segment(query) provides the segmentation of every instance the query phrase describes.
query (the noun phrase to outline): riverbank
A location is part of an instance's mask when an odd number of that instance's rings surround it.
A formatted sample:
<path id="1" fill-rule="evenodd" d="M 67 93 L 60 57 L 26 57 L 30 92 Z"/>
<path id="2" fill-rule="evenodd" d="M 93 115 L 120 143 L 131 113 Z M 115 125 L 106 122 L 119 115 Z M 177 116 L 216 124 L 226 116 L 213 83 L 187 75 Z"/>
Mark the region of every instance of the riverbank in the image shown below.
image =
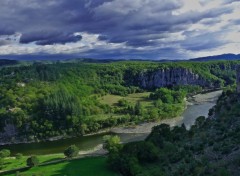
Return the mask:
<path id="1" fill-rule="evenodd" d="M 142 123 L 133 127 L 116 127 L 111 129 L 111 132 L 119 134 L 118 133 L 122 134 L 125 133 L 140 133 L 147 134 L 151 132 L 151 130 L 153 127 L 164 123 L 169 125 L 172 127 L 177 125 L 181 125 L 181 121 L 182 122 L 184 117 L 182 116 L 180 116 L 175 118 L 162 120 L 157 122 L 154 122 Z M 215 91 L 202 94 L 198 94 L 190 97 L 186 100 L 186 104 L 188 107 L 194 105 L 200 105 L 206 102 L 213 103 L 215 103 L 222 92 L 222 90 L 217 90 L 219 91 Z"/>
<path id="2" fill-rule="evenodd" d="M 0 146 L 0 150 L 6 148 L 11 150 L 12 154 L 21 153 L 25 155 L 29 155 L 34 154 L 36 155 L 61 153 L 70 145 L 74 144 L 78 146 L 81 151 L 87 151 L 88 149 L 92 149 L 99 145 L 103 143 L 103 136 L 108 135 L 115 135 L 115 134 L 120 136 L 122 142 L 130 142 L 135 141 L 144 140 L 151 131 L 152 127 L 158 125 L 162 123 L 166 123 L 172 126 L 176 125 L 180 125 L 184 122 L 187 128 L 190 128 L 191 125 L 194 124 L 196 118 L 201 115 L 207 116 L 208 111 L 211 107 L 215 105 L 215 101 L 216 101 L 219 95 L 221 95 L 221 91 L 215 91 L 205 94 L 199 94 L 192 97 L 188 97 L 187 104 L 187 108 L 181 117 L 170 119 L 165 120 L 156 122 L 144 123 L 135 126 L 121 127 L 117 127 L 109 129 L 102 131 L 97 134 L 78 137 L 75 137 L 57 140 L 52 141 L 38 142 L 22 144 L 15 144 Z"/>
<path id="3" fill-rule="evenodd" d="M 145 123 L 138 125 L 135 127 L 115 128 L 111 130 L 119 130 L 117 131 L 111 131 L 114 132 L 121 137 L 124 135 L 129 136 L 128 140 L 127 141 L 125 137 L 125 142 L 128 142 L 142 140 L 151 132 L 151 128 L 156 125 L 158 125 L 162 123 L 167 123 L 172 126 L 176 125 L 180 125 L 180 122 L 184 121 L 184 116 L 176 118 L 166 120 L 158 122 L 146 123 Z M 222 91 L 216 91 L 205 94 L 198 94 L 189 98 L 188 97 L 187 104 L 188 107 L 186 111 L 188 111 L 192 107 L 196 107 L 198 108 L 199 106 L 207 104 L 208 108 L 215 103 L 219 96 L 221 95 Z M 107 154 L 107 151 L 103 149 L 103 144 L 99 144 L 94 147 L 87 150 L 80 150 L 79 154 L 77 158 L 78 159 L 87 157 L 91 157 L 102 156 Z M 38 155 L 41 159 L 43 163 L 43 165 L 46 165 L 57 162 L 55 163 L 63 162 L 65 161 L 63 153 L 58 152 L 60 153 L 43 155 Z M 195 112 L 192 113 L 195 114 Z M 68 145 L 70 145 L 69 142 Z M 13 158 L 10 159 L 13 160 Z M 194 118 L 196 117 L 191 117 Z M 25 158 L 27 157 L 26 155 Z M 23 164 L 25 163 L 24 161 Z M 10 165 L 9 168 L 10 170 Z"/>

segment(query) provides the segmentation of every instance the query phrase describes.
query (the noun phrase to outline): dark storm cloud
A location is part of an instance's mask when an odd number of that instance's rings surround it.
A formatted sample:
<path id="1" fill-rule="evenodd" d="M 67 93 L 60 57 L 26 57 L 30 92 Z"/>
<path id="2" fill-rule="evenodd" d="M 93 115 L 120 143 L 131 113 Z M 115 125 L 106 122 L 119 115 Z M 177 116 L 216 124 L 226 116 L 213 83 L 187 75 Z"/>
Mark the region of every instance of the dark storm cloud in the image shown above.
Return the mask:
<path id="1" fill-rule="evenodd" d="M 57 31 L 41 31 L 39 32 L 29 33 L 23 34 L 23 35 L 20 40 L 20 43 L 27 43 L 36 42 L 36 44 L 41 45 L 49 45 L 58 43 L 62 44 L 66 44 L 67 43 L 80 41 L 82 38 L 82 36 L 78 35 L 70 34 Z"/>
<path id="2" fill-rule="evenodd" d="M 184 48 L 184 49 L 192 51 L 207 50 L 215 48 L 223 45 L 229 42 L 227 41 L 222 40 L 223 32 L 211 32 L 205 33 L 198 35 L 192 35 L 196 32 L 194 31 L 186 31 L 185 34 L 187 37 L 187 39 L 179 44 Z"/>
<path id="3" fill-rule="evenodd" d="M 12 29 L 5 26 L 0 26 L 0 36 L 3 35 L 11 35 L 15 33 L 15 30 Z M 0 23 L 1 25 L 1 21 Z"/>
<path id="4" fill-rule="evenodd" d="M 128 12 L 123 12 L 123 13 L 106 8 L 102 9 L 101 7 L 95 11 L 102 12 L 98 18 L 100 21 L 104 21 L 104 25 L 109 26 L 108 30 L 100 31 L 98 32 L 103 32 L 106 37 L 107 35 L 108 41 L 115 43 L 127 42 L 127 44 L 132 46 L 141 45 L 148 45 L 155 42 L 149 42 L 149 40 L 152 40 L 152 34 L 180 32 L 188 28 L 190 24 L 196 23 L 203 19 L 214 18 L 219 16 L 223 14 L 230 13 L 233 9 L 223 8 L 218 8 L 202 12 L 191 13 L 187 13 L 180 15 L 176 16 L 168 9 L 177 9 L 181 6 L 169 6 L 172 8 L 157 10 L 157 4 L 152 4 L 150 3 L 148 8 L 152 10 L 146 10 L 146 7 L 143 6 L 139 9 L 131 10 L 127 13 Z M 155 39 L 161 39 L 163 36 L 155 36 L 154 40 Z M 116 9 L 114 6 L 110 8 Z M 169 38 L 166 35 L 165 38 Z M 149 38 L 146 36 L 150 36 Z"/>
<path id="5" fill-rule="evenodd" d="M 27 44 L 33 42 L 38 45 L 68 44 L 69 43 L 81 41 L 82 37 L 75 32 L 82 32 L 99 35 L 98 40 L 110 43 L 124 43 L 132 49 L 123 49 L 122 54 L 114 49 L 111 51 L 123 55 L 131 55 L 129 52 L 136 54 L 140 54 L 144 55 L 144 52 L 151 52 L 150 55 L 169 55 L 164 53 L 169 51 L 168 45 L 156 51 L 150 51 L 149 47 L 155 48 L 160 45 L 170 44 L 167 41 L 173 33 L 187 31 L 189 27 L 193 24 L 201 23 L 205 25 L 213 25 L 219 22 L 220 15 L 231 13 L 233 9 L 230 7 L 218 7 L 207 10 L 186 12 L 176 15 L 173 12 L 182 8 L 184 2 L 177 0 L 136 0 L 132 1 L 126 0 L 38 0 L 23 0 L 19 1 L 11 0 L 0 1 L 0 35 L 10 35 L 20 31 L 21 35 L 20 44 Z M 188 50 L 203 50 L 209 47 L 212 48 L 224 44 L 218 40 L 214 39 L 215 35 L 211 33 L 207 35 L 204 34 L 193 37 L 193 44 L 187 39 L 181 41 L 176 38 L 176 43 Z M 95 51 L 104 55 L 104 52 L 112 53 L 107 48 L 95 49 L 85 53 L 94 55 Z M 136 51 L 133 49 L 140 47 L 148 47 L 148 51 Z M 0 45 L 8 43 L 0 39 Z M 229 3 L 234 2 L 234 0 L 224 0 Z M 171 48 L 172 53 L 180 54 L 173 51 L 173 48 Z M 185 36 L 191 37 L 190 33 Z M 204 41 L 202 45 L 198 43 Z"/>
<path id="6" fill-rule="evenodd" d="M 107 41 L 108 39 L 108 37 L 103 35 L 100 35 L 98 38 L 98 40 L 102 41 L 100 40 L 104 41 Z"/>
<path id="7" fill-rule="evenodd" d="M 144 60 L 149 59 L 154 60 L 167 59 L 176 60 L 185 59 L 189 57 L 187 55 L 183 53 L 179 53 L 176 48 L 163 48 L 165 49 L 155 50 L 150 50 L 149 52 L 141 51 L 137 51 L 133 49 L 121 50 L 117 49 L 107 50 L 109 51 L 98 49 L 94 49 L 90 50 L 87 52 L 76 54 L 52 54 L 50 55 L 45 53 L 29 54 L 15 55 L 1 56 L 0 54 L 0 59 L 9 59 L 30 60 L 59 60 L 63 59 L 82 58 L 87 58 L 108 59 L 142 59 Z"/>

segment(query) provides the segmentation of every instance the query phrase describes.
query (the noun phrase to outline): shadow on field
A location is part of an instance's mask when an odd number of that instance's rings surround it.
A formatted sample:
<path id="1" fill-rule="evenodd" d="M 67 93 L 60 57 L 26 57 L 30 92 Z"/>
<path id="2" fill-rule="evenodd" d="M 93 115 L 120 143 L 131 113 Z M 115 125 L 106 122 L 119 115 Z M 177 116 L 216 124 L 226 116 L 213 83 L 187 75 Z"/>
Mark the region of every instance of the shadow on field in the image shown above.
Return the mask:
<path id="1" fill-rule="evenodd" d="M 16 174 L 17 170 L 19 172 L 24 172 L 30 169 L 30 167 L 25 167 L 21 169 L 17 168 L 19 169 L 15 169 L 2 173 L 0 173 L 0 176 L 12 175 Z"/>
<path id="2" fill-rule="evenodd" d="M 59 160 L 63 160 L 63 158 L 61 157 L 57 157 L 59 158 L 55 158 L 44 161 L 42 164 L 51 162 Z"/>
<path id="3" fill-rule="evenodd" d="M 106 161 L 106 157 L 90 157 L 88 158 L 78 159 L 70 161 L 62 168 L 57 172 L 59 173 L 52 175 L 54 176 L 58 176 L 62 175 L 67 176 L 81 175 L 86 176 L 84 175 L 91 176 L 116 176 L 116 174 L 109 169 Z"/>

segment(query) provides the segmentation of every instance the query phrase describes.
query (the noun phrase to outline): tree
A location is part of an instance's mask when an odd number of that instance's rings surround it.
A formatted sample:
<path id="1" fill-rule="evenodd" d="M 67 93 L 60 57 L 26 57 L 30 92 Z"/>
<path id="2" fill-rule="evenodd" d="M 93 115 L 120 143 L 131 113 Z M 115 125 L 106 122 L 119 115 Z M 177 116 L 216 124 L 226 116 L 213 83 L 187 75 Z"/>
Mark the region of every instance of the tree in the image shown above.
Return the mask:
<path id="1" fill-rule="evenodd" d="M 6 149 L 2 149 L 0 152 L 0 157 L 3 158 L 9 157 L 11 153 L 10 150 Z"/>
<path id="2" fill-rule="evenodd" d="M 4 164 L 4 158 L 9 157 L 11 153 L 10 150 L 6 149 L 2 149 L 0 152 L 0 170 L 3 168 Z"/>
<path id="3" fill-rule="evenodd" d="M 159 100 L 154 101 L 154 106 L 158 108 L 160 108 L 163 104 L 162 100 L 161 99 L 157 99 Z"/>
<path id="4" fill-rule="evenodd" d="M 126 107 L 130 104 L 129 103 L 126 99 L 121 99 L 118 101 L 118 105 L 122 107 Z"/>
<path id="5" fill-rule="evenodd" d="M 200 116 L 195 120 L 195 124 L 199 129 L 202 125 L 203 126 L 204 123 L 206 118 L 204 117 L 206 116 Z"/>
<path id="6" fill-rule="evenodd" d="M 3 169 L 4 164 L 4 160 L 1 156 L 0 158 L 0 170 Z"/>
<path id="7" fill-rule="evenodd" d="M 209 109 L 208 116 L 210 116 L 214 115 L 215 108 L 214 110 L 214 108 L 210 108 L 212 109 Z"/>
<path id="8" fill-rule="evenodd" d="M 28 158 L 26 162 L 27 162 L 27 166 L 32 167 L 37 166 L 39 164 L 39 160 L 36 156 L 32 156 Z"/>
<path id="9" fill-rule="evenodd" d="M 69 146 L 66 150 L 65 148 L 64 154 L 67 158 L 71 158 L 77 156 L 79 151 L 79 149 L 76 145 L 73 145 Z"/>
<path id="10" fill-rule="evenodd" d="M 135 109 L 135 114 L 138 115 L 142 115 L 143 111 L 143 108 L 141 103 L 139 102 L 141 101 L 137 101 L 137 102 L 134 109 Z"/>
<path id="11" fill-rule="evenodd" d="M 16 159 L 22 159 L 23 155 L 24 154 L 18 153 L 15 155 Z"/>
<path id="12" fill-rule="evenodd" d="M 120 143 L 120 137 L 118 136 L 112 136 L 106 135 L 108 136 L 104 136 L 104 144 L 103 148 L 107 150 L 108 150 L 109 154 L 110 153 L 118 152 L 121 146 Z"/>
<path id="13" fill-rule="evenodd" d="M 149 115 L 150 119 L 157 119 L 159 117 L 158 112 L 159 111 L 155 108 L 153 108 L 149 110 Z"/>

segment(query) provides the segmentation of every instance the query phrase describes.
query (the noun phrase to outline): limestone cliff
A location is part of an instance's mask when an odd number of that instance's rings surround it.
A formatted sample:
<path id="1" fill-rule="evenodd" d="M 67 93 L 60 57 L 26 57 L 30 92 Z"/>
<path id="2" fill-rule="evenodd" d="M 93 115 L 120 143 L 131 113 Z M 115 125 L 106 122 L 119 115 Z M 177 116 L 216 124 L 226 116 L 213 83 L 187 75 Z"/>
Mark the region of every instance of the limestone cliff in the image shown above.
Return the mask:
<path id="1" fill-rule="evenodd" d="M 17 133 L 18 135 L 16 127 L 12 124 L 8 124 L 6 123 L 4 128 L 3 129 L 2 133 L 1 131 L 0 134 L 0 145 L 8 143 L 11 143 L 12 140 L 15 140 L 15 137 L 17 137 Z"/>
<path id="2" fill-rule="evenodd" d="M 176 85 L 198 85 L 206 87 L 215 87 L 214 83 L 210 83 L 212 82 L 206 80 L 198 74 L 192 72 L 192 70 L 185 68 L 166 68 L 164 69 L 160 69 L 153 71 L 147 71 L 147 70 L 140 73 L 139 78 L 139 86 L 143 88 L 149 88 L 147 89 Z"/>

